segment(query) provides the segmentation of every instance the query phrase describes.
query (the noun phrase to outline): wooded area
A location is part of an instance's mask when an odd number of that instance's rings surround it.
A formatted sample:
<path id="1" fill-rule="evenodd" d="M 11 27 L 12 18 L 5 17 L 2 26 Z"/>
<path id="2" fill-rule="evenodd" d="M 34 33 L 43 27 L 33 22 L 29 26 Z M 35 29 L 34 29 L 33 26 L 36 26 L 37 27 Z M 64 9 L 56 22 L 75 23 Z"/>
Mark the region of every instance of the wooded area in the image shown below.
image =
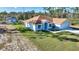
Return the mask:
<path id="1" fill-rule="evenodd" d="M 24 8 L 24 10 L 23 12 L 10 12 L 10 13 L 7 13 L 7 11 L 4 11 L 4 12 L 0 12 L 0 21 L 5 20 L 5 18 L 6 16 L 15 16 L 18 20 L 25 20 L 33 17 L 37 15 L 47 15 L 47 16 L 50 16 L 54 18 L 56 17 L 58 17 L 58 18 L 67 18 L 71 20 L 73 24 L 76 23 L 79 24 L 79 19 L 78 18 L 79 18 L 79 7 L 42 7 L 44 9 L 44 12 L 42 12 L 40 11 L 40 12 L 35 12 L 33 9 L 32 11 L 27 11 L 26 13 Z M 25 8 L 25 7 L 24 7 Z"/>

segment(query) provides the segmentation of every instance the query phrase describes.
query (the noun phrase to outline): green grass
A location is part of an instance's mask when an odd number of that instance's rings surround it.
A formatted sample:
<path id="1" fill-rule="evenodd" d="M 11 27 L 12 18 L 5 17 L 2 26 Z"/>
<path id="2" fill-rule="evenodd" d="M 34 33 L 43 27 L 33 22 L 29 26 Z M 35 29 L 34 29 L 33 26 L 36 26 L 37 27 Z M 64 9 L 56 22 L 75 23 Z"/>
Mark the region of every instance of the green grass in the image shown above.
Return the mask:
<path id="1" fill-rule="evenodd" d="M 1 18 L 0 17 L 0 22 L 5 20 Z"/>
<path id="2" fill-rule="evenodd" d="M 17 29 L 22 28 L 25 26 L 23 25 L 12 25 L 17 28 Z"/>
<path id="3" fill-rule="evenodd" d="M 31 40 L 40 50 L 47 51 L 65 51 L 65 50 L 69 51 L 70 49 L 70 51 L 75 50 L 79 50 L 78 42 L 79 44 L 79 42 L 65 41 L 61 41 L 62 38 L 58 38 L 61 36 L 62 37 L 66 36 L 64 37 L 74 38 L 78 39 L 78 36 L 74 35 L 70 35 L 70 33 L 66 32 L 65 35 L 62 31 L 62 33 L 59 33 L 55 34 L 42 32 L 41 35 L 38 31 L 38 33 L 31 31 L 25 31 L 27 32 L 23 33 L 23 35 Z M 61 34 L 63 35 L 60 35 Z M 63 38 L 63 40 L 64 40 L 64 39 Z"/>
<path id="4" fill-rule="evenodd" d="M 40 50 L 45 51 L 75 51 L 79 50 L 79 42 L 71 41 L 74 39 L 72 38 L 79 40 L 79 35 L 67 32 L 63 32 L 52 34 L 54 33 L 40 31 L 36 32 L 28 30 L 27 32 L 27 30 L 24 32 L 22 32 L 23 35 L 34 43 Z M 66 38 L 70 38 L 72 40 L 65 40 Z M 19 27 L 19 26 L 18 25 L 18 27 Z"/>
<path id="5" fill-rule="evenodd" d="M 74 25 L 79 24 L 79 19 L 77 18 L 71 18 L 70 21 L 72 25 Z"/>

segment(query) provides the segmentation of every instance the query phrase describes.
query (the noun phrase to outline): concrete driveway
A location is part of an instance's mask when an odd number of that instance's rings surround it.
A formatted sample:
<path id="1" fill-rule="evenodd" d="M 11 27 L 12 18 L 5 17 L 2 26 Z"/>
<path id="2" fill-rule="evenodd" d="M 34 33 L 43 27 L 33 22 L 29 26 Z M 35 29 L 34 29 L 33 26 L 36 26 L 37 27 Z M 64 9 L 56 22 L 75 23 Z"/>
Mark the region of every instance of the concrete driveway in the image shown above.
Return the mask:
<path id="1" fill-rule="evenodd" d="M 79 34 L 79 30 L 64 30 L 75 34 Z"/>
<path id="2" fill-rule="evenodd" d="M 79 30 L 74 29 L 70 28 L 66 29 L 57 31 L 51 31 L 49 32 L 56 33 L 66 31 L 76 34 L 79 34 Z"/>

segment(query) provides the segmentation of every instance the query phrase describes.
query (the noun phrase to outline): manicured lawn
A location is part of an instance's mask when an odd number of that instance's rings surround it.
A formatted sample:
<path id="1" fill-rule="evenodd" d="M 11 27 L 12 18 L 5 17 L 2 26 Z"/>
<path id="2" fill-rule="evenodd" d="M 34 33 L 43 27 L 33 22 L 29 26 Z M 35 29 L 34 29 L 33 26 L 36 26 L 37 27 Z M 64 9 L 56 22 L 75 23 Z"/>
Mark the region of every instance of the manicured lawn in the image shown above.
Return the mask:
<path id="1" fill-rule="evenodd" d="M 67 32 L 63 32 L 52 34 L 54 33 L 40 31 L 36 32 L 28 30 L 24 31 L 26 32 L 22 32 L 23 35 L 34 43 L 40 50 L 45 51 L 66 51 L 64 50 L 69 51 L 69 50 L 71 51 L 74 50 L 72 51 L 76 50 L 75 51 L 79 50 L 79 35 L 74 34 Z"/>

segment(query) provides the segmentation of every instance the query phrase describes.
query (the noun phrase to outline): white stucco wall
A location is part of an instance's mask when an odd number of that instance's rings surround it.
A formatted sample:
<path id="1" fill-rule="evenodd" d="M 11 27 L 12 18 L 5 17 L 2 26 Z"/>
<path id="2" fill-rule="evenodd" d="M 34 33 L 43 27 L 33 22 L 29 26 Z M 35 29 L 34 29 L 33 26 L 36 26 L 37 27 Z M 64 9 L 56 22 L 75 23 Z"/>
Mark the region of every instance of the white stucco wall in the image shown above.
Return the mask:
<path id="1" fill-rule="evenodd" d="M 65 21 L 62 25 L 61 23 L 61 28 L 64 29 L 71 27 L 70 26 L 70 22 L 69 21 Z"/>
<path id="2" fill-rule="evenodd" d="M 29 28 L 33 30 L 33 24 L 31 23 L 25 23 L 25 27 Z"/>
<path id="3" fill-rule="evenodd" d="M 56 27 L 54 28 L 59 29 L 61 28 L 61 24 L 55 24 Z"/>
<path id="4" fill-rule="evenodd" d="M 27 27 L 30 27 L 30 24 L 29 23 L 25 23 L 26 28 Z"/>
<path id="5" fill-rule="evenodd" d="M 66 21 L 61 24 L 55 24 L 57 28 L 62 29 L 64 29 L 69 28 L 70 24 L 70 22 L 68 21 Z"/>
<path id="6" fill-rule="evenodd" d="M 49 24 L 52 24 L 53 26 L 53 24 L 48 22 L 47 20 L 43 20 L 41 24 L 35 24 L 29 23 L 25 23 L 25 26 L 35 31 L 40 30 L 48 30 L 52 28 L 52 26 L 50 28 Z M 47 23 L 47 29 L 45 29 L 45 23 Z M 41 27 L 39 29 L 38 26 L 41 25 Z M 31 26 L 30 27 L 30 25 L 31 25 Z"/>
<path id="7" fill-rule="evenodd" d="M 36 26 L 37 25 L 33 24 L 33 30 L 36 31 Z"/>
<path id="8" fill-rule="evenodd" d="M 24 23 L 26 27 L 28 27 L 27 24 L 28 23 Z"/>

